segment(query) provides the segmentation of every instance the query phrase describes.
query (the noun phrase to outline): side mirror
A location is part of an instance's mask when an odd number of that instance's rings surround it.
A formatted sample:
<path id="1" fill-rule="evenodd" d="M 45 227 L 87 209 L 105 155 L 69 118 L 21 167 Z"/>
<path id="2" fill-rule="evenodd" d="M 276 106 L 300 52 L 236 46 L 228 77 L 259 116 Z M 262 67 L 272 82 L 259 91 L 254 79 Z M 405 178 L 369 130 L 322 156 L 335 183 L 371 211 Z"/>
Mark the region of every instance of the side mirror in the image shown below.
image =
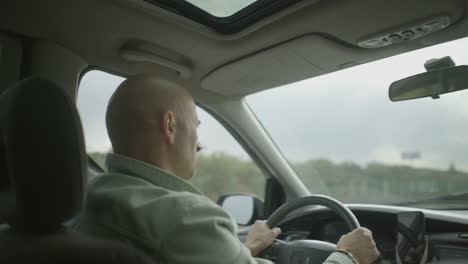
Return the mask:
<path id="1" fill-rule="evenodd" d="M 233 216 L 236 221 L 238 225 L 247 225 L 254 224 L 255 220 L 263 218 L 264 206 L 264 202 L 258 197 L 254 195 L 250 194 L 236 193 L 238 194 L 228 194 L 220 196 L 217 203 Z"/>

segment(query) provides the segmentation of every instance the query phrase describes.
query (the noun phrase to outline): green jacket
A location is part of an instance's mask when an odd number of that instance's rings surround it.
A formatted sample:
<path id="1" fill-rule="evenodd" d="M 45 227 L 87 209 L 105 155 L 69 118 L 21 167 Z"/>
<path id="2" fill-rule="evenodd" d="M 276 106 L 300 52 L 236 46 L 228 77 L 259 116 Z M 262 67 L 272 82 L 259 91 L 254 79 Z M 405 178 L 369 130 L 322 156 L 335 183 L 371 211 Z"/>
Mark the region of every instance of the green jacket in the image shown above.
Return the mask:
<path id="1" fill-rule="evenodd" d="M 271 263 L 270 261 L 251 257 L 250 251 L 237 239 L 237 225 L 231 216 L 219 206 L 201 194 L 197 188 L 184 180 L 169 173 L 145 163 L 116 154 L 108 154 L 106 162 L 108 173 L 94 178 L 88 186 L 85 210 L 74 224 L 75 229 L 95 235 L 123 240 L 141 249 L 161 263 L 181 264 L 240 263 Z M 327 264 L 352 264 L 344 254 L 336 253 L 327 259 Z"/>

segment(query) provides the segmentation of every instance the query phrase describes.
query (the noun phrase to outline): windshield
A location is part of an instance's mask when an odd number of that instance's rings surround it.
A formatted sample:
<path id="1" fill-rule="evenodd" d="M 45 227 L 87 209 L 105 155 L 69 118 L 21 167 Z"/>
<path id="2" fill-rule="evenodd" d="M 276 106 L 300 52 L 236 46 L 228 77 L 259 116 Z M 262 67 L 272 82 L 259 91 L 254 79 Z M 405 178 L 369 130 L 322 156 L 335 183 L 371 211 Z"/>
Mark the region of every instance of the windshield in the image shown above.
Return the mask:
<path id="1" fill-rule="evenodd" d="M 441 95 L 440 99 L 425 98 L 399 102 L 390 102 L 388 95 L 388 88 L 392 82 L 425 71 L 424 64 L 429 59 L 451 56 L 457 65 L 468 65 L 468 38 L 447 43 L 411 52 L 280 87 L 249 96 L 245 99 L 285 156 L 303 181 L 313 193 L 329 195 L 347 203 L 405 204 L 409 206 L 443 209 L 468 208 L 468 203 L 462 201 L 454 202 L 449 199 L 434 199 L 425 204 L 410 202 L 451 195 L 461 200 L 464 196 L 455 196 L 468 190 L 468 91 L 463 91 Z"/>

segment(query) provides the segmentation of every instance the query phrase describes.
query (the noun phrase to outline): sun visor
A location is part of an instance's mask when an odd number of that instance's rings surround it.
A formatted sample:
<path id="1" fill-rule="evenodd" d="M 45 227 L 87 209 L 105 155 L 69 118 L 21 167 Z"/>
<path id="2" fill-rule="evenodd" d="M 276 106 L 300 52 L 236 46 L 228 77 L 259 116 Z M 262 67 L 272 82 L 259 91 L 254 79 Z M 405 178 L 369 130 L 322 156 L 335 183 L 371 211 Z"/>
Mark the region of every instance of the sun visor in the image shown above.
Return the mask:
<path id="1" fill-rule="evenodd" d="M 337 42 L 318 35 L 308 35 L 284 43 L 262 51 L 223 66 L 210 73 L 202 81 L 202 88 L 224 95 L 243 95 L 252 93 L 317 76 L 326 73 L 355 65 L 360 63 L 358 59 L 362 59 L 360 48 L 349 47 Z"/>

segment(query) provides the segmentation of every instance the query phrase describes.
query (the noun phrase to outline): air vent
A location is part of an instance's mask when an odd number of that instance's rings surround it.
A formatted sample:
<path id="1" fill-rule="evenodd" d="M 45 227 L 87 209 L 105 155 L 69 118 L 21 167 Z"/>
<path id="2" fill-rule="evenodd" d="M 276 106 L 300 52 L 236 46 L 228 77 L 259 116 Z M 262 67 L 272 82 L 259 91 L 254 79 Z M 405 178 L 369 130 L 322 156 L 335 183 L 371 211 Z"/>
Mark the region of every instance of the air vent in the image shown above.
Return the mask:
<path id="1" fill-rule="evenodd" d="M 358 43 L 358 45 L 364 48 L 378 48 L 414 39 L 436 32 L 445 28 L 449 26 L 451 21 L 448 16 L 443 16 L 430 20 L 418 25 L 412 27 L 397 31 L 391 32 L 387 34 L 376 37 L 369 38 L 365 40 Z"/>

